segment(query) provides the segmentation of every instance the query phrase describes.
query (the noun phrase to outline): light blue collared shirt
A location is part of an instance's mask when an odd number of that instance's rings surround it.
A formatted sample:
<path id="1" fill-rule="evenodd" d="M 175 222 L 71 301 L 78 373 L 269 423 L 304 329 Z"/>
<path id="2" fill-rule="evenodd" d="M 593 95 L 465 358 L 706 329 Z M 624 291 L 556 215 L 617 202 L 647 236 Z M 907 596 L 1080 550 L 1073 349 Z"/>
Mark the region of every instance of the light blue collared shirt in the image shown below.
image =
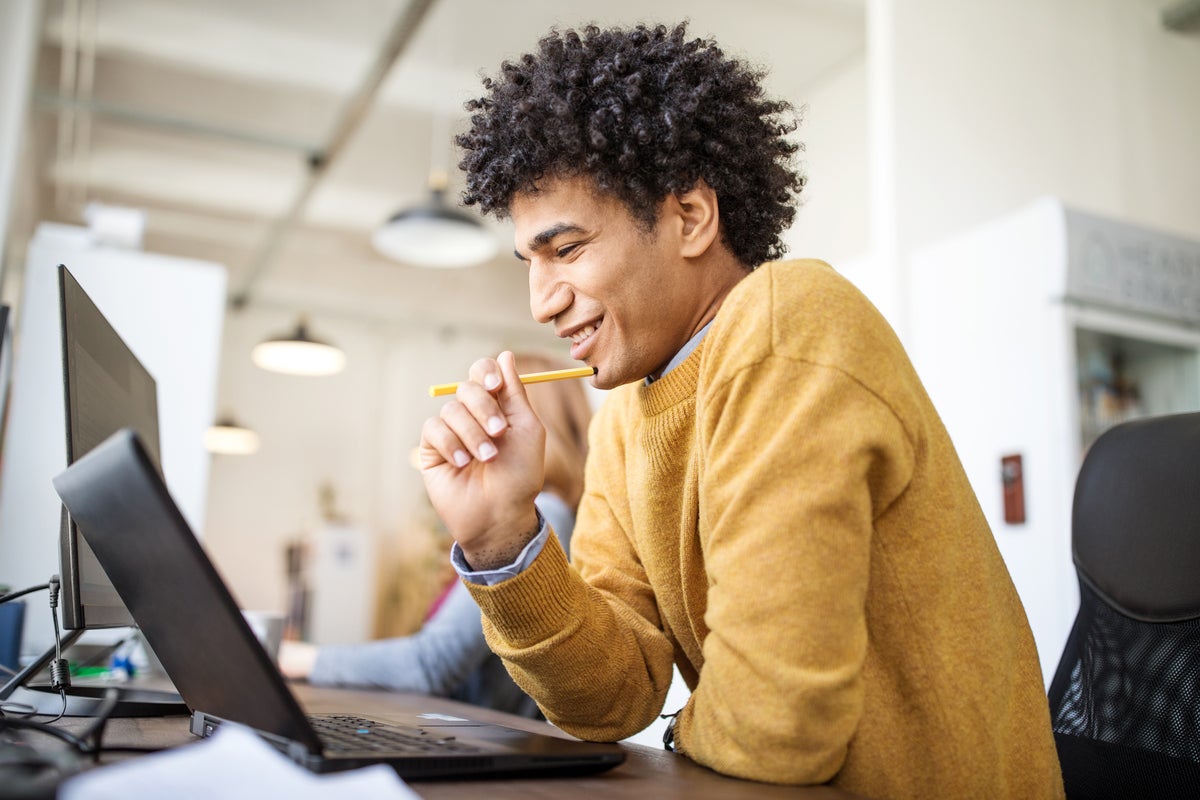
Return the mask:
<path id="1" fill-rule="evenodd" d="M 455 569 L 462 578 L 472 583 L 491 586 L 513 577 L 527 569 L 541 552 L 548 538 L 550 529 L 539 509 L 538 514 L 539 531 L 525 547 L 512 564 L 492 570 L 474 571 L 466 561 L 457 542 L 452 545 L 451 560 Z M 657 378 L 648 376 L 644 381 L 648 385 L 670 372 L 690 356 L 705 336 L 712 325 L 711 321 L 699 330 L 676 354 L 668 363 Z"/>
<path id="2" fill-rule="evenodd" d="M 677 353 L 667 364 L 658 377 L 648 376 L 645 380 L 646 384 L 648 385 L 659 379 L 674 369 L 690 356 L 705 336 L 713 323 L 713 319 L 701 328 Z"/>

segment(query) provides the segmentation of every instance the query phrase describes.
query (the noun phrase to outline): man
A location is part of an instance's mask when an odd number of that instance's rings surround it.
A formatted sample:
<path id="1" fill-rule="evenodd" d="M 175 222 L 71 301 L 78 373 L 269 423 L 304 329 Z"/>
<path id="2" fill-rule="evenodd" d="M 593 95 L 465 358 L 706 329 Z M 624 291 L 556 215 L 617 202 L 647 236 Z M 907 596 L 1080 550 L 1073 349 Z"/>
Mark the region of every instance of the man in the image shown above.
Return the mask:
<path id="1" fill-rule="evenodd" d="M 617 740 L 644 728 L 661 710 L 675 663 L 693 692 L 669 730 L 674 749 L 722 773 L 755 780 L 802 784 L 827 782 L 873 797 L 1059 797 L 1062 787 L 1034 644 L 1021 605 L 947 434 L 892 330 L 857 291 L 820 261 L 775 262 L 802 183 L 791 166 L 789 106 L 762 98 L 760 75 L 679 28 L 551 32 L 534 53 L 503 65 L 462 136 L 468 202 L 514 221 L 517 256 L 528 265 L 532 315 L 571 341 L 571 356 L 596 368 L 595 386 L 614 389 L 593 423 L 585 484 L 569 564 L 533 505 L 542 480 L 540 425 L 529 407 L 511 354 L 476 362 L 457 395 L 422 431 L 422 465 L 428 494 L 457 542 L 453 557 L 484 613 L 488 642 L 553 723 L 584 739 Z"/>

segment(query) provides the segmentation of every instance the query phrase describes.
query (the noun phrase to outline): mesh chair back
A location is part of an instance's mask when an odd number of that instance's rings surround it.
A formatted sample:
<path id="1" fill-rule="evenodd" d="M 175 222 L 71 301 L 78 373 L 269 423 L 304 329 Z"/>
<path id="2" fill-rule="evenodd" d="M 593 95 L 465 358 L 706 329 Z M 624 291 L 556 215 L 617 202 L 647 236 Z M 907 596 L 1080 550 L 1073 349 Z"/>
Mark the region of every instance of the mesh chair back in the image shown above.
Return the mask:
<path id="1" fill-rule="evenodd" d="M 1080 585 L 1081 606 L 1050 689 L 1051 714 L 1068 798 L 1200 797 L 1200 417 L 1199 413 L 1152 418 L 1114 427 L 1094 443 L 1080 470 L 1073 506 L 1072 549 Z"/>

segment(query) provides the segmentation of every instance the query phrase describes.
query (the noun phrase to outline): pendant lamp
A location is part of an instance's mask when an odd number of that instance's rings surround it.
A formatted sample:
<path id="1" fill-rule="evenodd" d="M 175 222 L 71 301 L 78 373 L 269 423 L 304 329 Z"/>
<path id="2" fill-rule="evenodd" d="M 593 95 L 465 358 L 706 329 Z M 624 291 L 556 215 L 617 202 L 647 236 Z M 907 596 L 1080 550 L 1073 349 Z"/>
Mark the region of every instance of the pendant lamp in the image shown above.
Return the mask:
<path id="1" fill-rule="evenodd" d="M 204 443 L 207 450 L 214 454 L 237 455 L 248 455 L 257 452 L 260 442 L 258 434 L 235 421 L 232 415 L 224 415 L 215 422 L 204 434 Z"/>
<path id="2" fill-rule="evenodd" d="M 336 374 L 344 368 L 346 359 L 343 351 L 333 345 L 310 336 L 308 332 L 307 319 L 301 314 L 294 330 L 289 333 L 276 336 L 253 347 L 251 356 L 254 363 L 265 370 L 293 375 L 320 376 Z"/>
<path id="3" fill-rule="evenodd" d="M 494 257 L 499 247 L 496 239 L 479 218 L 452 206 L 446 201 L 447 175 L 443 172 L 434 172 L 430 178 L 430 198 L 426 203 L 397 212 L 375 231 L 371 242 L 379 253 L 401 263 L 430 268 L 459 268 L 480 265 Z"/>

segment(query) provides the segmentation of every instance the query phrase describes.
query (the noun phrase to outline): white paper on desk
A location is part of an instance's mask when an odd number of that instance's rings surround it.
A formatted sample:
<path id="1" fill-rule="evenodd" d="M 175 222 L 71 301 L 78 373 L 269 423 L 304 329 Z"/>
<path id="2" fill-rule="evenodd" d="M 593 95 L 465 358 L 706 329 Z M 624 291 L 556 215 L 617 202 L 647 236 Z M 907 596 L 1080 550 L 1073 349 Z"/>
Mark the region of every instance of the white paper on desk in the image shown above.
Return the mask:
<path id="1" fill-rule="evenodd" d="M 244 727 L 225 722 L 211 738 L 181 747 L 93 769 L 68 779 L 58 789 L 58 800 L 125 800 L 148 797 L 169 797 L 175 800 L 257 800 L 274 797 L 285 797 L 289 800 L 327 800 L 332 797 L 371 800 L 421 800 L 390 768 L 382 764 L 350 771 L 317 776 L 294 763 Z"/>

